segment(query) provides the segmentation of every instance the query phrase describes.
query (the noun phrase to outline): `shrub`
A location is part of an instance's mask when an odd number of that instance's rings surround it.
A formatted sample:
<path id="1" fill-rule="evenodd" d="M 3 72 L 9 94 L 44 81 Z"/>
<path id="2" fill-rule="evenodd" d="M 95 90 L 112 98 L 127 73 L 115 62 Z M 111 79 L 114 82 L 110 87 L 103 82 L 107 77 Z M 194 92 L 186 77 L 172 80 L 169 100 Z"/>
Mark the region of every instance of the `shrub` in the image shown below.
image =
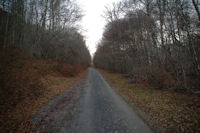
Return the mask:
<path id="1" fill-rule="evenodd" d="M 87 68 L 87 65 L 85 64 L 62 64 L 58 63 L 60 64 L 56 67 L 59 69 L 57 69 L 62 75 L 67 77 L 70 76 L 75 76 Z"/>
<path id="2" fill-rule="evenodd" d="M 133 80 L 136 82 L 146 82 L 154 86 L 159 89 L 167 89 L 171 88 L 175 85 L 175 81 L 170 73 L 168 72 L 163 68 L 155 68 L 141 67 L 143 68 L 138 68 L 133 70 L 132 72 L 134 76 Z"/>

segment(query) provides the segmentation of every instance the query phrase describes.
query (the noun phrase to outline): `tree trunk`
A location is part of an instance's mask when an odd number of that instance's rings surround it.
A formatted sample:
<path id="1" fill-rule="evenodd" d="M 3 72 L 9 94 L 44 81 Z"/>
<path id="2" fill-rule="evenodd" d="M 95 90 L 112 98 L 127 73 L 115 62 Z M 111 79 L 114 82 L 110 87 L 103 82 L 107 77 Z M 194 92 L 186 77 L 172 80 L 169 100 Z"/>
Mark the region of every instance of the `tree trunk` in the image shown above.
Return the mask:
<path id="1" fill-rule="evenodd" d="M 195 0 L 192 0 L 193 5 L 197 13 L 199 21 L 200 23 L 200 10 L 198 6 L 198 1 L 195 2 Z"/>

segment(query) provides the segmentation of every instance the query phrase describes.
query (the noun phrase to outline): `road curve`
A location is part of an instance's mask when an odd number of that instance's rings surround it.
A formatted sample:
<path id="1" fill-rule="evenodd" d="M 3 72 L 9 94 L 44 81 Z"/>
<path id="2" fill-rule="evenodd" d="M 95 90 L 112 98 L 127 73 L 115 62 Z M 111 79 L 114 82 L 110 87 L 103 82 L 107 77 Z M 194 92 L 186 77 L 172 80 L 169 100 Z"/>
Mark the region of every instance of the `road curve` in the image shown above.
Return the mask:
<path id="1" fill-rule="evenodd" d="M 153 132 L 132 109 L 109 85 L 98 71 L 93 68 L 89 68 L 89 73 L 84 82 L 79 88 L 81 90 L 79 99 L 77 102 L 76 111 L 74 111 L 74 116 L 69 122 L 66 111 L 67 107 L 60 110 L 56 113 L 52 119 L 43 126 L 41 132 L 52 132 L 75 133 L 153 133 Z M 67 104 L 63 106 L 68 106 Z"/>

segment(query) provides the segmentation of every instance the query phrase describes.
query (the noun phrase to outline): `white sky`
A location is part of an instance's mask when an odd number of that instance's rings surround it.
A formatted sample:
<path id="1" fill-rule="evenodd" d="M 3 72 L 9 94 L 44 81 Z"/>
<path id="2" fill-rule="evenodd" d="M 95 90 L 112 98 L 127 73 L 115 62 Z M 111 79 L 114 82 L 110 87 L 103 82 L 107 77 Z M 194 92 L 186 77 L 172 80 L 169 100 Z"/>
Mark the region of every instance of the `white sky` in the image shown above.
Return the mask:
<path id="1" fill-rule="evenodd" d="M 104 12 L 105 8 L 105 6 L 109 4 L 109 5 L 115 2 L 120 1 L 118 0 L 77 0 L 81 7 L 84 11 L 85 16 L 83 18 L 81 24 L 84 30 L 87 30 L 82 34 L 84 34 L 86 38 L 86 44 L 89 48 L 91 55 L 93 55 L 96 50 L 96 46 L 99 40 L 101 39 L 105 24 L 106 24 L 106 22 L 104 18 L 102 16 Z"/>

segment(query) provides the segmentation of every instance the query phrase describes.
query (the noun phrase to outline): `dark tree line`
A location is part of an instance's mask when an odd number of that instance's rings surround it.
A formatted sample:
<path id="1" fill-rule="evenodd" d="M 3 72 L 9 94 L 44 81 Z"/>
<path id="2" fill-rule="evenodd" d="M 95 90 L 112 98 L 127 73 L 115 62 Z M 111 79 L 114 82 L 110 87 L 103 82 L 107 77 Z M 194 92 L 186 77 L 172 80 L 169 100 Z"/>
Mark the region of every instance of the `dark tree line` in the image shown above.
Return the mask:
<path id="1" fill-rule="evenodd" d="M 63 0 L 1 0 L 0 3 L 0 49 L 3 51 L 15 48 L 25 51 L 31 56 L 39 58 L 44 58 L 61 59 L 65 60 L 69 62 L 82 63 L 90 63 L 90 55 L 88 50 L 86 46 L 84 38 L 79 31 L 78 21 L 83 17 L 82 10 L 75 1 Z"/>
<path id="2" fill-rule="evenodd" d="M 104 32 L 102 40 L 100 41 L 94 57 L 94 62 L 95 66 L 113 71 L 132 75 L 132 82 L 138 82 L 143 81 L 148 82 L 161 88 L 173 88 L 191 91 L 195 91 L 199 90 L 200 82 L 200 34 L 199 30 L 200 20 L 199 18 L 200 4 L 198 0 L 126 0 L 112 5 L 112 7 L 106 7 L 106 12 L 104 16 L 108 22 Z"/>

